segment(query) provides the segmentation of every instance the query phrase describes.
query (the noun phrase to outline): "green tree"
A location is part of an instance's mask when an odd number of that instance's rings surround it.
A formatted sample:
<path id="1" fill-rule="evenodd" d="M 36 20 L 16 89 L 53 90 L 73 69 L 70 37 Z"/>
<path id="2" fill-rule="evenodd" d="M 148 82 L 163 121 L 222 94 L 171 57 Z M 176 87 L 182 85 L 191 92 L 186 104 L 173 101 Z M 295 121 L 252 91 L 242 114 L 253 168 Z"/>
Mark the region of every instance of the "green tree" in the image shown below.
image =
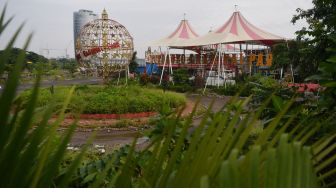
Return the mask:
<path id="1" fill-rule="evenodd" d="M 136 72 L 136 71 L 138 67 L 138 63 L 136 62 L 137 56 L 136 58 L 137 52 L 135 51 L 132 56 L 132 58 L 129 65 L 129 71 L 132 73 Z"/>
<path id="2" fill-rule="evenodd" d="M 25 62 L 31 62 L 29 63 L 25 63 L 24 68 L 29 69 L 27 70 L 32 71 L 38 62 L 39 63 L 48 63 L 48 59 L 43 56 L 40 55 L 33 52 L 24 50 L 19 48 L 11 48 L 9 52 L 9 59 L 6 61 L 5 66 L 5 70 L 8 71 L 12 71 L 12 69 L 20 53 L 26 53 Z M 3 51 L 0 51 L 0 56 L 4 54 L 5 52 L 5 50 L 1 50 Z"/>
<path id="3" fill-rule="evenodd" d="M 79 64 L 77 63 L 75 59 L 64 59 L 66 58 L 58 60 L 62 63 L 63 70 L 64 69 L 66 70 L 72 75 L 76 72 L 79 67 Z"/>
<path id="4" fill-rule="evenodd" d="M 313 7 L 310 9 L 304 10 L 300 8 L 296 9 L 298 14 L 293 17 L 292 21 L 294 24 L 299 20 L 303 19 L 308 23 L 308 27 L 304 27 L 300 30 L 296 32 L 298 40 L 306 43 L 306 47 L 300 50 L 306 52 L 304 57 L 303 55 L 303 59 L 302 63 L 310 62 L 310 65 L 313 65 L 316 71 L 319 63 L 327 60 L 333 53 L 327 50 L 329 48 L 336 48 L 336 43 L 330 37 L 335 34 L 336 30 L 336 0 L 313 0 Z"/>
<path id="5" fill-rule="evenodd" d="M 309 58 L 312 54 L 312 49 L 308 47 L 306 42 L 301 41 L 297 40 L 292 40 L 294 41 L 289 41 L 285 43 L 282 43 L 274 45 L 272 51 L 274 55 L 273 64 L 273 68 L 281 68 L 288 69 L 291 64 L 296 71 L 297 71 L 298 75 L 298 76 L 295 81 L 298 82 L 303 82 L 306 77 L 311 76 L 311 75 L 316 73 L 317 67 L 317 63 L 313 63 Z"/>
<path id="6" fill-rule="evenodd" d="M 303 41 L 304 45 L 300 50 L 305 52 L 305 56 L 302 56 L 300 60 L 302 64 L 307 63 L 306 66 L 315 66 L 315 72 L 305 80 L 310 81 L 318 81 L 324 88 L 319 101 L 318 102 L 318 111 L 311 115 L 311 118 L 317 118 L 330 120 L 323 123 L 324 132 L 327 133 L 335 130 L 336 105 L 335 99 L 336 95 L 336 55 L 336 0 L 313 0 L 313 8 L 305 10 L 301 9 L 297 9 L 298 14 L 293 17 L 292 22 L 294 23 L 302 18 L 308 23 L 308 27 L 304 27 L 300 30 L 296 32 L 298 40 Z"/>

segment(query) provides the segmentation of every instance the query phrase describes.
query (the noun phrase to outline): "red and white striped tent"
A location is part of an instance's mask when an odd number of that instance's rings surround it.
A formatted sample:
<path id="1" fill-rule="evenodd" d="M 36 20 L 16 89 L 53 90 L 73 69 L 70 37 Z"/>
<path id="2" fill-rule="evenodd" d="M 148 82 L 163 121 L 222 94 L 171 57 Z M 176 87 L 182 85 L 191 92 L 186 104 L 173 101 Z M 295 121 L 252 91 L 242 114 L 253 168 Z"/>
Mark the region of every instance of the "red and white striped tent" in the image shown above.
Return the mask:
<path id="1" fill-rule="evenodd" d="M 180 24 L 178 26 L 173 33 L 172 32 L 169 36 L 159 40 L 150 43 L 150 46 L 170 47 L 175 48 L 173 47 L 179 48 L 183 48 L 199 46 L 200 45 L 191 45 L 195 42 L 193 41 L 198 41 L 199 36 L 190 25 L 188 21 L 189 20 L 181 20 Z M 226 44 L 228 45 L 223 46 L 223 48 L 232 51 L 237 49 L 232 45 Z M 208 32 L 212 34 L 213 31 Z M 218 43 L 214 43 L 212 44 L 216 44 Z"/>
<path id="2" fill-rule="evenodd" d="M 185 20 L 182 20 L 176 30 L 167 37 L 164 38 L 157 41 L 152 42 L 150 45 L 151 46 L 170 47 L 184 47 L 188 46 L 187 44 L 192 40 L 198 37 L 199 35 L 193 30 L 188 21 L 188 20 L 183 19 Z"/>
<path id="3" fill-rule="evenodd" d="M 287 40 L 283 37 L 281 37 L 276 35 L 265 31 L 255 26 L 245 19 L 245 17 L 238 11 L 236 11 L 225 24 L 214 31 L 207 34 L 192 41 L 187 45 L 191 46 L 206 45 L 212 44 L 235 43 L 255 43 L 265 45 L 270 45 L 279 42 Z"/>

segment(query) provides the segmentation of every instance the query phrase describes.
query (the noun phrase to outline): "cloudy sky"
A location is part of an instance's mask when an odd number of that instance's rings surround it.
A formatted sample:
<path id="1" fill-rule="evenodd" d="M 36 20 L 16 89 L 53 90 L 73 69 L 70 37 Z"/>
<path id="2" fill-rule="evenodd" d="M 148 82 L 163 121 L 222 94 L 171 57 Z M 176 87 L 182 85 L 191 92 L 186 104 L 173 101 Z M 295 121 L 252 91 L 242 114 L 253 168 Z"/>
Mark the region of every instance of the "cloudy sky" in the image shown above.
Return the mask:
<path id="1" fill-rule="evenodd" d="M 88 9 L 100 14 L 103 8 L 107 10 L 110 18 L 122 23 L 129 31 L 134 38 L 135 50 L 138 50 L 138 57 L 144 57 L 144 52 L 148 42 L 165 37 L 174 31 L 185 13 L 187 18 L 194 29 L 198 34 L 202 35 L 208 32 L 211 28 L 215 29 L 223 24 L 231 15 L 234 10 L 234 5 L 238 5 L 238 10 L 253 24 L 265 30 L 275 34 L 289 38 L 293 38 L 295 31 L 305 25 L 304 21 L 294 25 L 290 23 L 292 16 L 296 13 L 295 11 L 298 7 L 305 9 L 312 7 L 311 0 L 202 0 L 8 0 L 7 19 L 11 16 L 15 16 L 14 20 L 4 35 L 0 37 L 0 49 L 4 48 L 7 40 L 15 30 L 22 22 L 26 22 L 24 31 L 15 46 L 20 47 L 23 45 L 25 38 L 30 32 L 34 32 L 34 36 L 33 41 L 30 46 L 30 50 L 40 53 L 47 56 L 46 48 L 59 50 L 51 50 L 48 57 L 65 56 L 66 49 L 71 58 L 73 55 L 73 12 L 82 9 Z M 7 0 L 1 0 L 0 6 L 1 10 Z"/>

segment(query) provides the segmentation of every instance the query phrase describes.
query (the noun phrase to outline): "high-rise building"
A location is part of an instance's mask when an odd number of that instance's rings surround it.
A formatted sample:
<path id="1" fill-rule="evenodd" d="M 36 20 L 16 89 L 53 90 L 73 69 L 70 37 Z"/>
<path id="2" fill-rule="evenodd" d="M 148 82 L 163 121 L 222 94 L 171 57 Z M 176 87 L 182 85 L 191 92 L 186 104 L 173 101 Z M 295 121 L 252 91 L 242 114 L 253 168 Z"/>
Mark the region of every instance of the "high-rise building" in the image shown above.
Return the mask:
<path id="1" fill-rule="evenodd" d="M 78 34 L 79 34 L 82 27 L 89 22 L 93 20 L 98 19 L 98 15 L 94 13 L 95 12 L 88 10 L 84 10 L 82 9 L 78 11 L 73 13 L 73 19 L 74 37 L 74 45 L 76 49 L 76 41 Z"/>

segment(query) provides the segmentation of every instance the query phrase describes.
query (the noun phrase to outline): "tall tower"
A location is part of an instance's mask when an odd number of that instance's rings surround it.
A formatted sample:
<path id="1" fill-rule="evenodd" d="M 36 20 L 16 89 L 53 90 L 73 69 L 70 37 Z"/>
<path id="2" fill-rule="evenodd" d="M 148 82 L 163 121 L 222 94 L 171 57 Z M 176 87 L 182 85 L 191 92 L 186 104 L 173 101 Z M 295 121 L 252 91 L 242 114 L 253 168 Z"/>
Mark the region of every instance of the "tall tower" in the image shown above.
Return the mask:
<path id="1" fill-rule="evenodd" d="M 84 10 L 82 9 L 78 11 L 73 13 L 73 26 L 74 32 L 74 46 L 76 49 L 76 41 L 77 37 L 80 32 L 80 31 L 84 25 L 93 20 L 94 20 L 98 19 L 98 15 L 94 13 L 95 12 L 88 10 Z"/>

